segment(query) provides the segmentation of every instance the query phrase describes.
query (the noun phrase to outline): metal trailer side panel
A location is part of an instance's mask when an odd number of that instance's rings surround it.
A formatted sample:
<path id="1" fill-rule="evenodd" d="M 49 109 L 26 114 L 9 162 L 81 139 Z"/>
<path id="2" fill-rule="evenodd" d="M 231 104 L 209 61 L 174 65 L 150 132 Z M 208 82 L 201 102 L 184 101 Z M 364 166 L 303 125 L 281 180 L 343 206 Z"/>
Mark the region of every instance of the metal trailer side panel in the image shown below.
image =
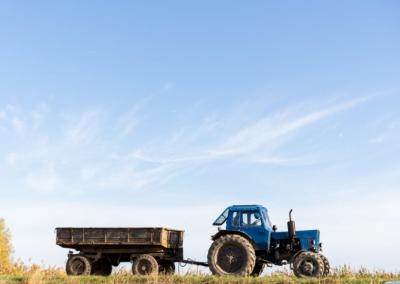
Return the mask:
<path id="1" fill-rule="evenodd" d="M 56 243 L 62 247 L 73 248 L 88 246 L 114 247 L 145 246 L 157 246 L 165 248 L 181 248 L 183 244 L 183 231 L 164 228 L 57 228 L 56 230 L 57 238 Z"/>

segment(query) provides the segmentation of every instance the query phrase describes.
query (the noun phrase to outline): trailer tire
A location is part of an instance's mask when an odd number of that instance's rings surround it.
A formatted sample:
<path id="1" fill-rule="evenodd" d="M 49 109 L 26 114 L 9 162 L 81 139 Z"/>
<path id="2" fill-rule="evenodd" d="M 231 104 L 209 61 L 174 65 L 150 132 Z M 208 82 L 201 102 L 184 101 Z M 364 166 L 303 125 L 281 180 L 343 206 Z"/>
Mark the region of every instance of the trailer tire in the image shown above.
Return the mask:
<path id="1" fill-rule="evenodd" d="M 66 264 L 66 271 L 67 275 L 77 276 L 80 275 L 90 275 L 92 271 L 92 265 L 90 260 L 86 257 L 82 255 L 72 255 L 68 260 Z"/>
<path id="2" fill-rule="evenodd" d="M 324 263 L 321 257 L 317 253 L 311 252 L 303 252 L 298 255 L 295 258 L 293 262 L 293 270 L 294 274 L 298 277 L 322 277 L 324 273 Z"/>
<path id="3" fill-rule="evenodd" d="M 143 254 L 135 258 L 132 264 L 132 273 L 136 275 L 157 275 L 158 273 L 159 268 L 158 264 L 156 260 L 153 256 L 145 254 Z"/>
<path id="4" fill-rule="evenodd" d="M 322 260 L 324 264 L 324 269 L 323 276 L 325 277 L 329 275 L 330 271 L 330 264 L 328 260 L 324 255 L 320 254 L 319 255 Z"/>
<path id="5" fill-rule="evenodd" d="M 261 262 L 256 262 L 255 267 L 254 265 L 253 273 L 252 271 L 251 276 L 257 277 L 261 275 L 265 267 L 265 264 Z"/>
<path id="6" fill-rule="evenodd" d="M 92 264 L 92 275 L 109 276 L 112 272 L 112 265 L 110 261 L 106 258 L 102 258 Z"/>
<path id="7" fill-rule="evenodd" d="M 255 251 L 253 245 L 245 238 L 239 235 L 231 234 L 224 235 L 215 240 L 208 251 L 208 262 L 211 272 L 215 275 L 228 275 L 249 276 L 254 270 L 256 259 Z"/>
<path id="8" fill-rule="evenodd" d="M 175 272 L 175 266 L 174 262 L 168 260 L 162 259 L 158 261 L 159 270 L 159 274 L 170 275 L 174 274 Z"/>

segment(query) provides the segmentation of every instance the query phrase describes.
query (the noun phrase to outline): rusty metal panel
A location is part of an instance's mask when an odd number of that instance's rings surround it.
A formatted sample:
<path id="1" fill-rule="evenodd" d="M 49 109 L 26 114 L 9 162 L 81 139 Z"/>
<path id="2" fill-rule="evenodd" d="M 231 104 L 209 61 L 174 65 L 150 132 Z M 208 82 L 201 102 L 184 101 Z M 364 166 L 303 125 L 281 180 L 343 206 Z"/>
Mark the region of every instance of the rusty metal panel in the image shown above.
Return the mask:
<path id="1" fill-rule="evenodd" d="M 168 231 L 164 229 L 162 229 L 160 233 L 160 242 L 163 247 L 168 247 Z"/>
<path id="2" fill-rule="evenodd" d="M 134 245 L 161 246 L 167 248 L 176 248 L 182 246 L 183 232 L 181 231 L 162 228 L 57 228 L 57 244 L 67 247 L 70 245 L 91 245 Z"/>

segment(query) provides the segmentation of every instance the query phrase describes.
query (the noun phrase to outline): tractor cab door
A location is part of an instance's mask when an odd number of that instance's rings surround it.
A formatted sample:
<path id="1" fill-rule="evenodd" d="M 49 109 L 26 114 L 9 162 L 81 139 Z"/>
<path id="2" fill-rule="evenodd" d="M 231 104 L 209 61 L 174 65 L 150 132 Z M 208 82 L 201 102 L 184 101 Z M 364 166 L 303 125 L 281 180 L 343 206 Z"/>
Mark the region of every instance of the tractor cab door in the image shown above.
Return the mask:
<path id="1" fill-rule="evenodd" d="M 269 248 L 270 236 L 271 231 L 267 228 L 266 220 L 264 220 L 263 215 L 258 211 L 242 211 L 240 221 L 240 228 L 239 230 L 247 234 L 254 242 L 259 250 L 266 250 Z"/>

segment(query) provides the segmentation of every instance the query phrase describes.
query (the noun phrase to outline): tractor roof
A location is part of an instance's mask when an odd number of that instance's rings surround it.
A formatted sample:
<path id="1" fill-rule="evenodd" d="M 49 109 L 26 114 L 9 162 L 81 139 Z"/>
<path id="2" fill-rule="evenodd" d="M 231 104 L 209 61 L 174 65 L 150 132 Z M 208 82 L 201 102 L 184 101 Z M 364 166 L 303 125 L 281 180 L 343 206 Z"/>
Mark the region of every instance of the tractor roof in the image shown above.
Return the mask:
<path id="1" fill-rule="evenodd" d="M 267 210 L 266 208 L 260 205 L 233 205 L 228 208 L 231 210 L 258 210 L 262 209 Z"/>

